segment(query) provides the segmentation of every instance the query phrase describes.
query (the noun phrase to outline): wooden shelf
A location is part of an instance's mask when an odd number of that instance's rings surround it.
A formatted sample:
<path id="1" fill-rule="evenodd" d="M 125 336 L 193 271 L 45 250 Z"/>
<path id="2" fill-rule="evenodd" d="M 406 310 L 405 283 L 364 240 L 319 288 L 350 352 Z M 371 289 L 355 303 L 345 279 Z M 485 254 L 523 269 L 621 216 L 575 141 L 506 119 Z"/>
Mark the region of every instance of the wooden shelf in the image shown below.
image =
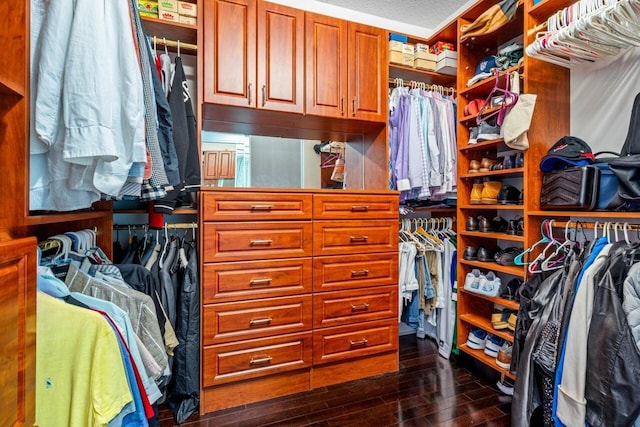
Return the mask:
<path id="1" fill-rule="evenodd" d="M 13 82 L 7 81 L 9 80 L 0 79 L 0 94 L 5 95 L 10 95 L 24 97 L 24 87 L 21 87 L 17 84 Z"/>
<path id="2" fill-rule="evenodd" d="M 460 209 L 473 210 L 523 210 L 523 205 L 511 205 L 493 204 L 489 205 L 483 204 L 466 204 L 458 206 Z"/>
<path id="3" fill-rule="evenodd" d="M 414 68 L 397 64 L 389 63 L 389 79 L 400 78 L 407 82 L 412 80 L 431 84 L 436 84 L 446 86 L 450 86 L 455 88 L 456 76 L 453 76 Z"/>
<path id="4" fill-rule="evenodd" d="M 474 261 L 461 259 L 458 261 L 462 264 L 474 267 L 488 271 L 500 272 L 508 274 L 519 277 L 525 277 L 525 270 L 523 266 L 505 266 L 498 264 L 495 262 L 490 262 Z"/>
<path id="5" fill-rule="evenodd" d="M 498 239 L 511 241 L 518 242 L 524 242 L 524 236 L 510 235 L 504 233 L 492 232 L 468 231 L 464 230 L 457 233 L 464 236 L 484 238 L 493 239 Z"/>
<path id="6" fill-rule="evenodd" d="M 490 320 L 476 314 L 470 313 L 460 314 L 459 316 L 460 320 L 464 321 L 488 332 L 492 334 L 500 337 L 512 343 L 514 338 L 513 339 L 513 334 L 509 329 L 503 330 L 498 330 L 494 329 Z"/>
<path id="7" fill-rule="evenodd" d="M 475 124 L 477 121 L 478 114 L 475 114 L 471 115 L 465 116 L 459 119 L 460 124 L 461 123 L 467 123 L 472 122 Z M 496 112 L 500 110 L 501 106 L 497 106 L 495 107 L 487 108 L 483 113 L 483 114 L 488 115 L 494 112 Z"/>
<path id="8" fill-rule="evenodd" d="M 459 288 L 457 292 L 466 294 L 465 297 L 475 297 L 486 300 L 493 303 L 498 304 L 512 310 L 519 310 L 520 306 L 518 302 L 497 297 L 492 297 L 471 292 L 463 288 Z"/>
<path id="9" fill-rule="evenodd" d="M 459 147 L 460 152 L 493 149 L 497 149 L 498 145 L 504 144 L 504 140 L 502 138 L 498 139 L 479 142 L 475 144 L 470 144 Z"/>
<path id="10" fill-rule="evenodd" d="M 515 375 L 508 370 L 498 366 L 495 362 L 495 358 L 492 357 L 485 354 L 483 350 L 475 350 L 468 347 L 466 343 L 458 345 L 458 347 L 460 350 L 478 360 L 484 364 L 490 367 L 511 379 L 515 380 Z"/>
<path id="11" fill-rule="evenodd" d="M 512 169 L 507 169 L 484 172 L 468 173 L 460 175 L 460 178 L 464 179 L 468 179 L 479 178 L 489 176 L 513 176 L 522 175 L 524 172 L 524 168 L 510 168 Z"/>
<path id="12" fill-rule="evenodd" d="M 545 19 L 547 18 L 556 12 L 576 2 L 574 0 L 543 0 L 535 5 L 533 5 L 529 11 L 529 14 L 538 18 Z M 533 0 L 526 0 L 531 1 Z"/>
<path id="13" fill-rule="evenodd" d="M 475 83 L 475 84 L 460 91 L 460 96 L 467 98 L 471 97 L 475 97 L 486 98 L 487 95 L 491 90 L 494 87 L 496 78 L 494 74 L 492 76 Z M 516 65 L 504 70 L 499 72 L 501 80 L 504 75 L 520 69 L 522 65 Z"/>
<path id="14" fill-rule="evenodd" d="M 539 217 L 575 217 L 598 218 L 627 219 L 640 219 L 640 212 L 614 212 L 592 211 L 528 211 L 527 215 Z"/>
<path id="15" fill-rule="evenodd" d="M 197 44 L 197 26 L 193 25 L 160 20 L 156 18 L 146 17 L 141 17 L 146 34 L 150 36 L 155 36 L 160 38 L 165 37 L 174 41 L 178 41 L 193 44 Z M 186 53 L 190 52 L 185 50 Z"/>
<path id="16" fill-rule="evenodd" d="M 55 224 L 66 222 L 78 221 L 102 218 L 106 216 L 112 217 L 112 211 L 85 211 L 87 212 L 60 213 L 37 215 L 32 215 L 27 217 L 25 223 L 30 226 L 35 225 Z"/>

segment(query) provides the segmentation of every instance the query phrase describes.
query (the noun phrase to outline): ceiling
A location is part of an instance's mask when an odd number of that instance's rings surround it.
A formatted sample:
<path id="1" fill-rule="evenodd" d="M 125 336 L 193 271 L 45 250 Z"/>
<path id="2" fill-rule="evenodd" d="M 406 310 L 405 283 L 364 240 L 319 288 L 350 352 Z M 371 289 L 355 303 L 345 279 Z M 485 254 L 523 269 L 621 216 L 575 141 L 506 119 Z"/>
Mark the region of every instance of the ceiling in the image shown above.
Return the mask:
<path id="1" fill-rule="evenodd" d="M 464 6 L 469 3 L 469 0 L 316 0 L 322 3 L 349 9 L 391 20 L 432 30 L 437 29 Z"/>

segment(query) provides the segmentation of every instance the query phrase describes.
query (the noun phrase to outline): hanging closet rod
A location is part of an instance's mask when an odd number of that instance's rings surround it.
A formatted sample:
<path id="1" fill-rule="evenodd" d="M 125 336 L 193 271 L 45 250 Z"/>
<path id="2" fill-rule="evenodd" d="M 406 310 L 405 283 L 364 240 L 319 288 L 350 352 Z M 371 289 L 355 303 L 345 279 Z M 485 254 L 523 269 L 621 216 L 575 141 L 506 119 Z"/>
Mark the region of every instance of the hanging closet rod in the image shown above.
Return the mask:
<path id="1" fill-rule="evenodd" d="M 627 222 L 611 221 L 593 222 L 575 221 L 571 220 L 564 222 L 559 222 L 553 221 L 550 227 L 557 228 L 562 228 L 569 227 L 572 231 L 574 227 L 588 229 L 594 229 L 597 225 L 598 229 L 604 229 L 608 223 L 612 231 L 617 227 L 619 231 L 622 231 L 626 223 L 626 229 L 629 231 L 640 231 L 640 224 L 631 224 Z"/>
<path id="2" fill-rule="evenodd" d="M 149 230 L 150 228 L 148 224 L 113 224 L 113 230 Z M 172 229 L 187 229 L 198 228 L 197 223 L 165 223 L 163 228 Z"/>
<path id="3" fill-rule="evenodd" d="M 154 45 L 159 45 L 167 47 L 174 47 L 180 49 L 194 50 L 196 51 L 198 50 L 198 46 L 194 44 L 178 41 L 167 39 L 164 37 L 153 36 L 153 41 Z"/>
<path id="4" fill-rule="evenodd" d="M 436 92 L 455 94 L 456 89 L 452 87 L 447 87 L 440 85 L 433 84 L 429 84 L 422 82 L 412 80 L 406 81 L 400 78 L 389 78 L 388 81 L 389 84 L 393 84 L 397 86 L 401 86 L 413 88 L 420 88 L 426 90 L 431 90 Z"/>

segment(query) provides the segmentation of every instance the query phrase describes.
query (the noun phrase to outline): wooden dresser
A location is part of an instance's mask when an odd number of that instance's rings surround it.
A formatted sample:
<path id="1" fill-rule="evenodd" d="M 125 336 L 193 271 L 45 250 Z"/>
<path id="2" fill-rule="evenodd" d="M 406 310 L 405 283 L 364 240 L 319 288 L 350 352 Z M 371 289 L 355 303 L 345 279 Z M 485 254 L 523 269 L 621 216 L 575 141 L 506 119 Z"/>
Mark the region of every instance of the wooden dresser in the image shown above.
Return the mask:
<path id="1" fill-rule="evenodd" d="M 202 309 L 202 375 L 201 412 L 205 413 L 230 407 L 392 371 L 398 370 L 398 195 L 392 192 L 301 190 L 212 189 L 203 191 L 201 207 Z"/>

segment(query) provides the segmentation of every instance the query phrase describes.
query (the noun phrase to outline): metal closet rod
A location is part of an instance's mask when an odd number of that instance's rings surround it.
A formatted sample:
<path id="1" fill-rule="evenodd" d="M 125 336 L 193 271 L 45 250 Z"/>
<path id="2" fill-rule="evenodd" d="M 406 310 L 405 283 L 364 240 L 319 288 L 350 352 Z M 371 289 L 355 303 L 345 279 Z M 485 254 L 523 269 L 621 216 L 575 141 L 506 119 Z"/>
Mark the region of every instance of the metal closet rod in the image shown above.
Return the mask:
<path id="1" fill-rule="evenodd" d="M 456 89 L 452 87 L 447 87 L 442 85 L 432 84 L 428 84 L 424 82 L 417 81 L 411 80 L 406 80 L 398 78 L 389 78 L 388 81 L 389 84 L 401 85 L 406 87 L 417 88 L 439 92 L 442 91 L 445 93 L 451 93 L 455 94 Z"/>
<path id="2" fill-rule="evenodd" d="M 147 230 L 151 229 L 148 224 L 113 224 L 113 230 Z M 198 228 L 197 223 L 165 223 L 162 228 L 173 229 L 189 229 Z"/>
<path id="3" fill-rule="evenodd" d="M 615 231 L 616 227 L 619 231 L 623 231 L 625 224 L 628 231 L 640 231 L 640 224 L 634 224 L 626 222 L 616 221 L 597 221 L 599 222 L 569 220 L 565 222 L 561 221 L 558 222 L 554 221 L 550 225 L 554 228 L 563 228 L 567 227 L 573 230 L 575 226 L 579 229 L 581 227 L 585 229 L 593 229 L 597 227 L 599 229 L 604 229 L 608 223 L 611 231 Z"/>
<path id="4" fill-rule="evenodd" d="M 198 51 L 198 46 L 194 44 L 168 39 L 164 37 L 153 36 L 153 43 L 156 45 L 160 45 L 168 47 L 173 47 L 181 49 L 193 50 Z"/>

